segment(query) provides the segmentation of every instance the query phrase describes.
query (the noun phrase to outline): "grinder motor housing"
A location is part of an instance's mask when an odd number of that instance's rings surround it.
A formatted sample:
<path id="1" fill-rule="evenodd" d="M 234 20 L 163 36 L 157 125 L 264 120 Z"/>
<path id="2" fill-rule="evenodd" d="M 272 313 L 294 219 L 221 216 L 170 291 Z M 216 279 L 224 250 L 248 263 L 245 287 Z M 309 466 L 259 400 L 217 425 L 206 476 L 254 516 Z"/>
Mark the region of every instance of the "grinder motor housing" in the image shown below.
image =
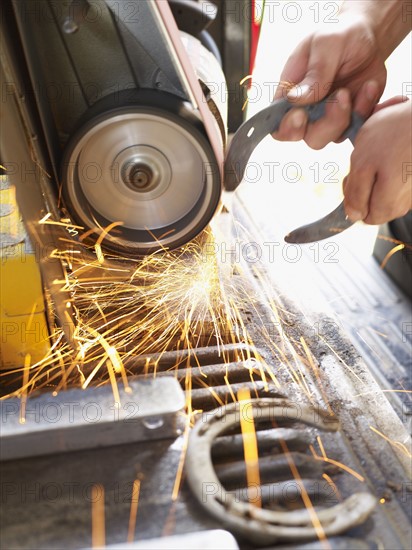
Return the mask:
<path id="1" fill-rule="evenodd" d="M 75 323 L 73 305 L 64 284 L 66 266 L 52 252 L 76 243 L 76 232 L 89 234 L 86 244 L 93 245 L 103 231 L 108 230 L 102 245 L 115 258 L 136 258 L 160 249 L 174 249 L 193 239 L 209 222 L 219 207 L 222 188 L 223 158 L 227 128 L 226 82 L 211 40 L 204 40 L 206 27 L 216 15 L 216 6 L 209 2 L 98 0 L 5 0 L 2 4 L 1 32 L 2 48 L 0 72 L 2 88 L 0 150 L 7 181 L 2 197 L 7 203 L 13 198 L 13 216 L 2 218 L 2 326 L 11 328 L 2 345 L 1 368 L 21 367 L 28 352 L 33 362 L 42 359 L 50 344 L 47 327 L 57 322 L 64 329 L 66 340 L 71 343 Z M 40 336 L 25 333 L 30 324 L 42 327 Z M 173 13 L 177 14 L 186 9 L 179 19 L 187 33 L 178 29 Z M 16 235 L 15 216 L 23 218 L 24 224 Z M 39 223 L 44 218 L 63 225 Z M 16 283 L 25 289 L 15 296 Z"/>
<path id="2" fill-rule="evenodd" d="M 41 135 L 47 152 L 45 169 L 59 185 L 63 201 L 60 205 L 72 222 L 98 234 L 113 222 L 118 224 L 114 231 L 108 233 L 104 245 L 121 255 L 142 255 L 159 248 L 175 248 L 191 240 L 207 225 L 219 205 L 221 190 L 220 162 L 226 137 L 226 107 L 223 90 L 225 79 L 218 60 L 197 38 L 178 30 L 168 3 L 159 1 L 137 2 L 102 0 L 98 2 L 53 0 L 11 1 L 6 9 L 21 43 L 10 45 L 13 68 L 23 83 L 25 100 L 30 94 L 31 106 L 27 103 L 21 107 L 35 110 L 41 125 Z M 214 18 L 213 4 L 206 7 L 193 1 L 198 31 Z M 5 141 L 1 149 L 4 162 L 15 162 L 13 150 Z M 206 106 L 211 106 L 215 117 L 205 115 Z"/>

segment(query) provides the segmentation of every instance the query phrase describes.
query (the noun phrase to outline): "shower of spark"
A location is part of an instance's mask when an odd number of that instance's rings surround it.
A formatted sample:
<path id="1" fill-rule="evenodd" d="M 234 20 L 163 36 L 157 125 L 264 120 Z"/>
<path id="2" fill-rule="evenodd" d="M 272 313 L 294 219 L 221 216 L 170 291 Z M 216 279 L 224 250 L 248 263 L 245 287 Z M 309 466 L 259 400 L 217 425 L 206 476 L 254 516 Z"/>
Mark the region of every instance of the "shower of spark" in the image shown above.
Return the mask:
<path id="1" fill-rule="evenodd" d="M 85 388 L 92 384 L 111 381 L 115 397 L 117 393 L 115 376 L 120 374 L 123 385 L 127 388 L 127 374 L 141 374 L 132 371 L 133 359 L 142 355 L 160 356 L 167 350 L 188 350 L 196 363 L 195 353 L 190 351 L 202 345 L 220 345 L 237 340 L 233 332 L 239 324 L 239 311 L 232 308 L 229 300 L 220 285 L 216 258 L 204 252 L 206 244 L 214 237 L 209 229 L 198 239 L 176 252 L 155 253 L 138 261 L 122 258 L 115 261 L 107 254 L 100 252 L 93 255 L 93 250 L 75 248 L 75 242 L 61 251 L 53 250 L 53 257 L 59 257 L 66 264 L 68 273 L 64 290 L 70 293 L 76 312 L 76 329 L 74 338 L 78 345 L 78 351 L 73 353 L 65 343 L 61 329 L 57 328 L 51 338 L 52 345 L 49 354 L 39 362 L 30 366 L 30 389 L 47 386 L 57 392 L 70 386 L 79 386 Z M 21 387 L 10 395 L 21 396 L 25 390 Z M 148 369 L 155 376 L 157 362 Z M 41 223 L 55 223 L 45 216 Z M 21 374 L 21 369 L 16 369 L 16 374 Z"/>
<path id="2" fill-rule="evenodd" d="M 47 215 L 39 223 L 66 225 L 67 238 L 61 239 L 61 247 L 50 255 L 61 260 L 67 271 L 65 281 L 55 281 L 68 295 L 76 313 L 74 339 L 77 345 L 75 351 L 66 343 L 63 329 L 57 326 L 50 338 L 50 351 L 41 361 L 32 364 L 30 355 L 26 356 L 23 368 L 14 369 L 10 392 L 2 398 L 16 396 L 21 399 L 21 423 L 25 420 L 26 400 L 33 391 L 47 389 L 55 394 L 72 387 L 85 388 L 111 383 L 115 404 L 120 405 L 119 384 L 129 391 L 128 376 L 137 375 L 156 376 L 158 364 L 165 352 L 176 351 L 176 362 L 169 372 L 177 374 L 178 367 L 185 367 L 186 417 L 181 456 L 171 496 L 171 503 L 179 499 L 189 432 L 201 411 L 193 410 L 191 398 L 192 383 L 191 367 L 201 367 L 195 348 L 212 345 L 221 349 L 223 360 L 222 369 L 233 360 L 225 355 L 224 344 L 247 344 L 244 349 L 239 348 L 236 359 L 250 365 L 251 382 L 255 383 L 254 375 L 260 377 L 267 391 L 269 382 L 281 389 L 276 369 L 266 364 L 253 339 L 257 333 L 276 359 L 283 377 L 287 377 L 306 399 L 313 403 L 314 395 L 306 380 L 305 370 L 312 371 L 330 414 L 334 415 L 322 385 L 321 374 L 306 340 L 295 341 L 288 338 L 283 329 L 283 310 L 273 297 L 269 281 L 252 265 L 252 273 L 258 281 L 265 301 L 269 305 L 271 322 L 278 332 L 270 334 L 258 305 L 260 301 L 242 281 L 242 277 L 229 277 L 216 255 L 217 235 L 209 228 L 196 239 L 178 251 L 159 251 L 138 260 L 115 257 L 103 249 L 103 239 L 118 223 L 102 229 L 102 235 L 93 246 L 87 246 L 78 226 L 74 226 L 69 220 L 54 221 Z M 94 487 L 95 497 L 92 507 L 92 547 L 104 546 L 104 489 L 99 485 Z M 248 465 L 250 487 L 260 485 L 256 434 L 248 433 L 245 443 L 245 458 Z M 290 455 L 285 448 L 293 475 L 302 486 L 303 500 L 319 538 L 325 546 L 325 534 Z M 135 479 L 127 540 L 133 541 L 138 509 L 140 482 Z M 320 457 L 311 446 L 315 458 L 337 465 L 362 481 L 363 477 L 348 467 L 326 456 L 319 438 Z M 250 398 L 241 391 L 237 397 L 226 374 L 225 379 L 232 401 Z M 217 406 L 225 404 L 209 384 L 206 376 L 200 382 L 214 396 Z M 254 319 L 253 336 L 244 311 L 250 311 Z M 251 429 L 251 425 L 242 427 L 242 433 Z M 237 265 L 238 272 L 242 272 L 242 265 Z M 333 486 L 331 478 L 324 479 Z"/>
<path id="3" fill-rule="evenodd" d="M 128 375 L 156 376 L 157 366 L 164 352 L 176 351 L 176 371 L 183 361 L 187 361 L 187 366 L 199 366 L 195 348 L 212 345 L 222 349 L 223 363 L 227 362 L 223 344 L 244 343 L 249 347 L 238 352 L 238 360 L 249 361 L 251 348 L 260 365 L 258 374 L 267 389 L 269 380 L 281 389 L 276 370 L 264 362 L 254 341 L 257 334 L 278 361 L 279 369 L 307 399 L 313 403 L 314 393 L 308 386 L 304 371 L 309 366 L 316 378 L 316 384 L 322 386 L 322 381 L 306 341 L 292 341 L 284 332 L 283 316 L 287 314 L 274 298 L 271 283 L 255 265 L 249 266 L 258 282 L 265 302 L 269 307 L 271 326 L 277 327 L 274 335 L 267 328 L 268 319 L 263 319 L 258 304 L 259 300 L 242 281 L 242 277 L 231 277 L 231 265 L 220 262 L 216 252 L 219 248 L 220 237 L 218 228 L 207 229 L 195 240 L 176 251 L 159 251 L 139 259 L 120 258 L 103 250 L 103 238 L 111 231 L 116 231 L 117 222 L 101 230 L 101 234 L 91 246 L 86 244 L 90 231 L 81 234 L 81 228 L 67 219 L 56 221 L 46 214 L 39 223 L 66 226 L 67 234 L 60 238 L 60 247 L 51 252 L 51 256 L 61 260 L 66 269 L 65 279 L 55 281 L 70 300 L 76 313 L 74 338 L 77 349 L 73 350 L 66 342 L 63 329 L 57 326 L 50 338 L 50 351 L 41 361 L 7 373 L 7 382 L 15 375 L 10 390 L 3 398 L 15 396 L 22 398 L 36 390 L 46 388 L 54 394 L 71 387 L 86 387 L 107 383 L 111 384 L 115 401 L 119 402 L 119 382 L 128 391 Z M 144 367 L 136 367 L 136 361 L 143 356 L 148 358 Z M 253 326 L 248 324 L 245 310 L 253 315 Z M 229 391 L 235 401 L 235 392 L 231 391 L 230 382 L 226 379 Z M 236 264 L 236 269 L 242 273 L 242 264 Z M 323 395 L 330 414 L 332 409 Z"/>
<path id="4" fill-rule="evenodd" d="M 294 382 L 308 395 L 304 377 L 296 373 L 300 357 L 293 353 L 293 345 L 285 344 L 297 367 L 291 364 L 285 353 L 268 333 L 249 290 L 231 282 L 231 277 L 222 277 L 222 267 L 215 254 L 216 238 L 212 229 L 207 229 L 196 239 L 178 251 L 159 251 L 141 259 L 119 258 L 102 251 L 102 238 L 118 224 L 102 229 L 102 235 L 93 246 L 87 246 L 81 234 L 72 236 L 72 232 L 80 229 L 67 220 L 56 222 L 48 214 L 38 223 L 67 226 L 67 238 L 62 238 L 60 249 L 52 250 L 51 257 L 60 259 L 66 268 L 65 281 L 55 281 L 70 298 L 76 312 L 74 340 L 78 349 L 72 350 L 65 340 L 63 329 L 57 326 L 50 338 L 50 352 L 38 362 L 7 373 L 7 381 L 13 373 L 20 382 L 18 389 L 14 388 L 3 398 L 15 396 L 25 399 L 26 394 L 45 387 L 55 395 L 70 387 L 86 388 L 92 385 L 111 383 L 115 402 L 119 402 L 119 382 L 129 391 L 127 376 L 141 374 L 156 376 L 157 364 L 165 351 L 177 351 L 176 369 L 184 359 L 179 359 L 179 352 L 184 350 L 188 365 L 199 366 L 196 355 L 196 347 L 212 345 L 220 347 L 225 361 L 223 344 L 244 343 L 256 350 L 255 357 L 261 361 L 259 374 L 266 387 L 269 377 L 276 386 L 281 387 L 276 374 L 262 359 L 255 345 L 244 315 L 245 309 L 252 309 L 261 325 L 260 333 L 282 364 L 286 365 Z M 281 325 L 281 313 L 267 290 L 274 322 Z M 148 357 L 144 370 L 135 368 L 136 359 L 142 356 Z M 250 350 L 240 351 L 238 360 L 250 360 Z M 230 381 L 226 380 L 231 395 Z"/>

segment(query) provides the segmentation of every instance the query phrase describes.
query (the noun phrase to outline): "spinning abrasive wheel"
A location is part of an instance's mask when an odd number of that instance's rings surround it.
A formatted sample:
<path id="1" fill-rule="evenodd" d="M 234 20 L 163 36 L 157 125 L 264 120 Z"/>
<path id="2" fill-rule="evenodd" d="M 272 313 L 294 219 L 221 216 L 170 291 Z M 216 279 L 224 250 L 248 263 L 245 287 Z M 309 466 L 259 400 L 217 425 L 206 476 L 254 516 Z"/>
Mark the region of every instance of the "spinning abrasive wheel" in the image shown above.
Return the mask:
<path id="1" fill-rule="evenodd" d="M 208 224 L 218 207 L 221 193 L 221 183 L 218 165 L 200 121 L 184 102 L 168 94 L 154 91 L 130 92 L 119 101 L 118 93 L 95 105 L 68 144 L 63 164 L 63 197 L 72 217 L 86 229 L 95 229 L 97 233 L 114 222 L 120 222 L 106 237 L 104 245 L 114 251 L 129 255 L 147 254 L 160 247 L 171 249 L 190 241 Z"/>

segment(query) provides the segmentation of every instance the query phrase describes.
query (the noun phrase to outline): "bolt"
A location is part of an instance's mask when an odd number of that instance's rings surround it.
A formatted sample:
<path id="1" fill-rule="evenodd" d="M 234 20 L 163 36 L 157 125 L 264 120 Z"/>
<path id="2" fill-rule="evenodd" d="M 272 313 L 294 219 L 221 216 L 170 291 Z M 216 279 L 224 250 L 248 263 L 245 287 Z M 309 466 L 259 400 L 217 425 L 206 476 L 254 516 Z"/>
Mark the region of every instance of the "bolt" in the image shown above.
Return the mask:
<path id="1" fill-rule="evenodd" d="M 136 165 L 138 166 L 133 167 L 130 173 L 129 179 L 131 184 L 138 189 L 143 189 L 151 183 L 153 175 L 149 167 L 144 166 L 140 165 Z"/>

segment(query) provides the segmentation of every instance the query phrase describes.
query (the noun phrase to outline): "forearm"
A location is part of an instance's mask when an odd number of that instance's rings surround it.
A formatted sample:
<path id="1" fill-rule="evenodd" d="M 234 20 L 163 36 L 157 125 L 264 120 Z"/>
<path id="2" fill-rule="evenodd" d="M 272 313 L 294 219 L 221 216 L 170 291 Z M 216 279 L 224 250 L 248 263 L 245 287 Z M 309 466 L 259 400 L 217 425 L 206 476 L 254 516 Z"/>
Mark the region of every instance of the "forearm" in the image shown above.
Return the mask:
<path id="1" fill-rule="evenodd" d="M 345 0 L 341 9 L 341 14 L 348 17 L 355 14 L 360 14 L 367 18 L 374 32 L 378 46 L 385 60 L 407 35 L 411 31 L 412 25 L 412 0 Z"/>

